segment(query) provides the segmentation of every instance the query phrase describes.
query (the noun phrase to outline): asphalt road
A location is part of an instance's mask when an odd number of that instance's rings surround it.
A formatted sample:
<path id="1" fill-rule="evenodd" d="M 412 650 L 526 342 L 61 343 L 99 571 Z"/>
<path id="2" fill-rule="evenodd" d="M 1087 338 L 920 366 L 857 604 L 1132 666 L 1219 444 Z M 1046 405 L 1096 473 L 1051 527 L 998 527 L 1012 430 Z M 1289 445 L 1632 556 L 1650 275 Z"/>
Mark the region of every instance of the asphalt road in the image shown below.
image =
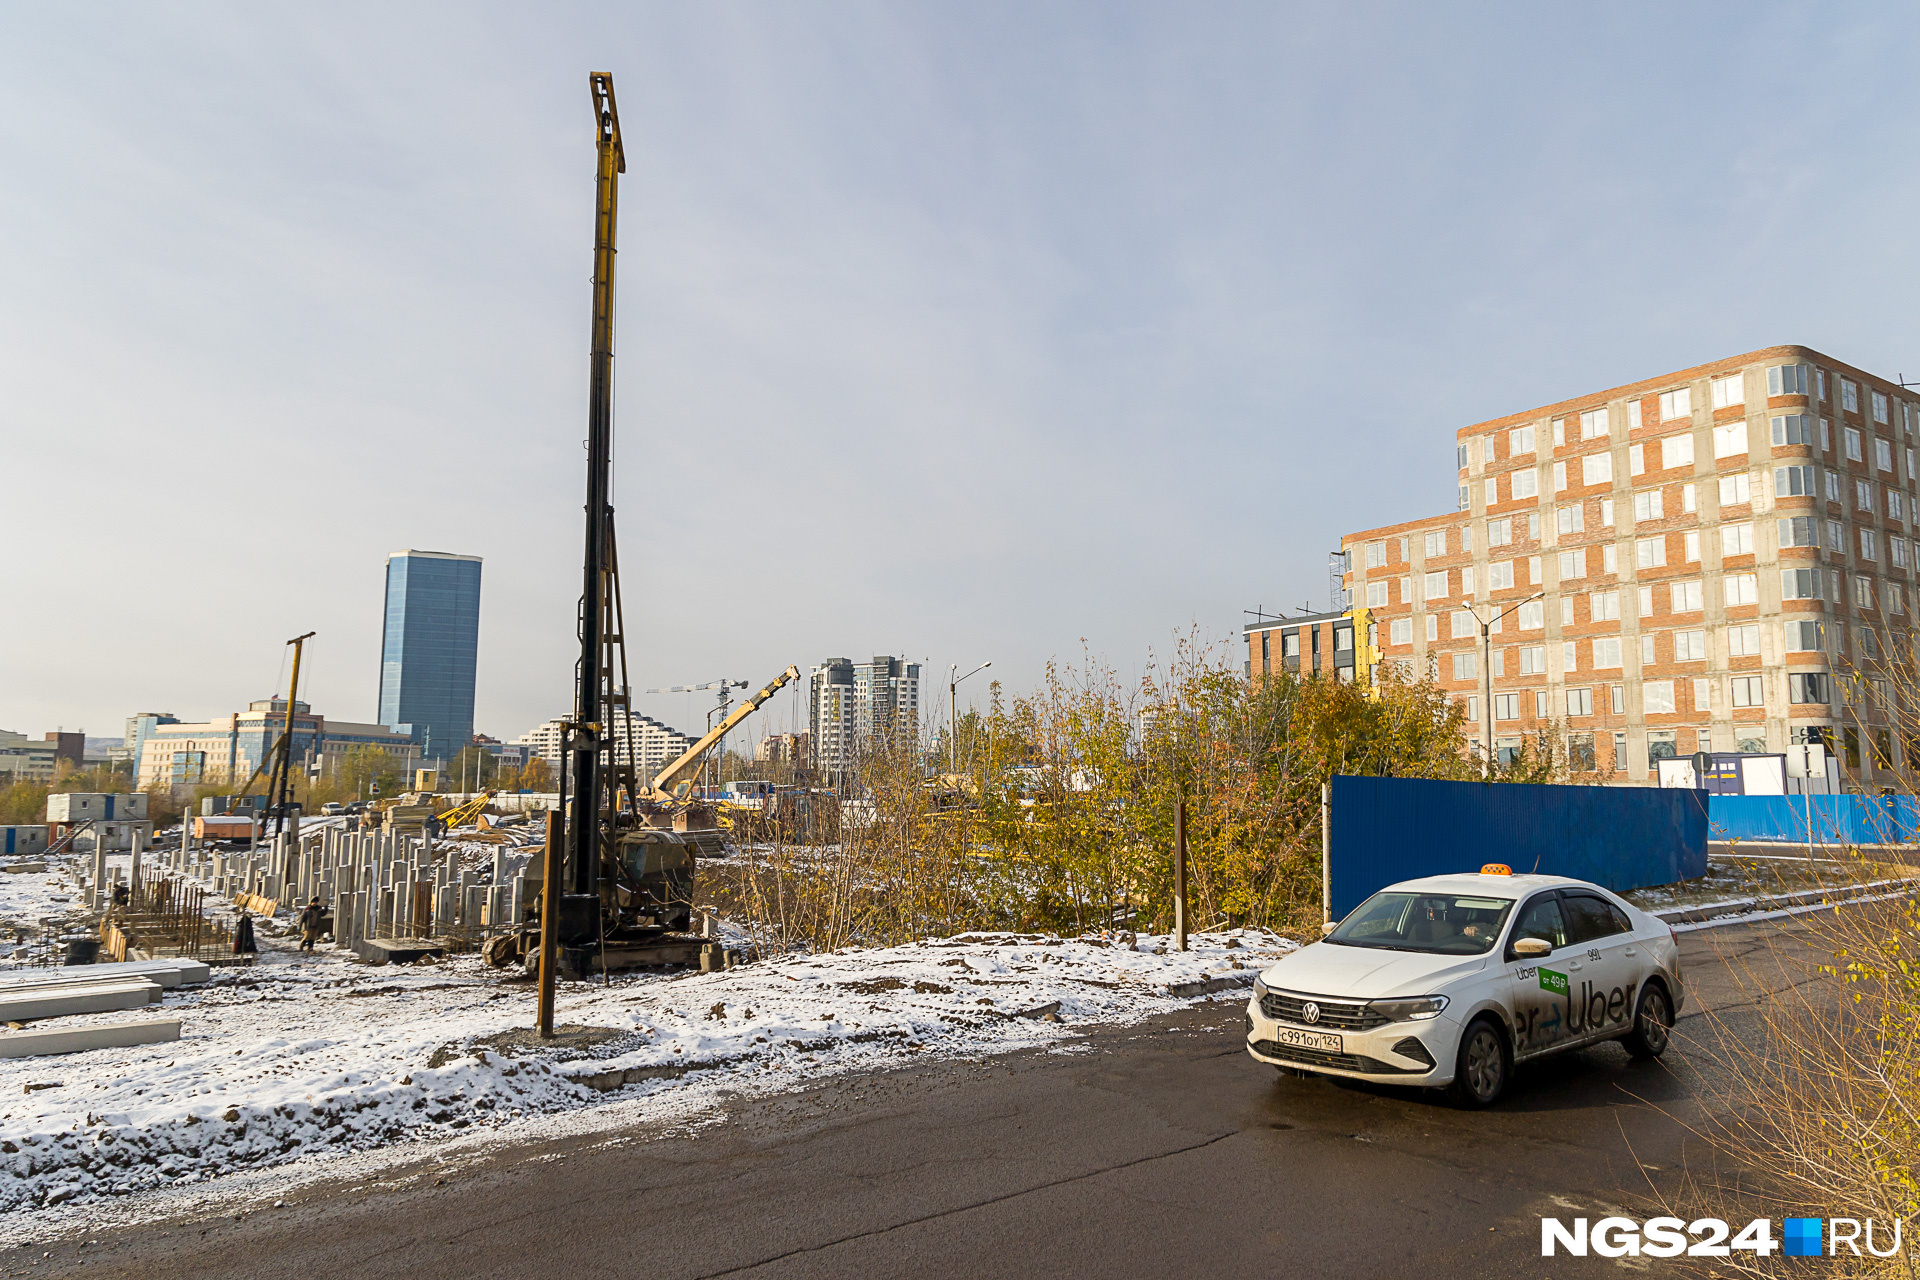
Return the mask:
<path id="1" fill-rule="evenodd" d="M 1726 958 L 1768 956 L 1779 930 L 1759 925 L 1684 936 L 1692 996 L 1677 1045 L 1663 1064 L 1634 1063 L 1615 1045 L 1600 1046 L 1521 1069 L 1513 1092 L 1490 1112 L 1463 1113 L 1427 1096 L 1280 1076 L 1241 1051 L 1240 1004 L 1221 1002 L 1123 1030 L 1093 1032 L 1065 1052 L 1036 1052 L 832 1080 L 799 1094 L 739 1104 L 727 1121 L 690 1135 L 637 1131 L 612 1144 L 560 1143 L 512 1149 L 479 1166 L 436 1168 L 430 1155 L 370 1190 L 351 1183 L 299 1193 L 299 1202 L 218 1219 L 162 1224 L 0 1254 L 0 1274 L 166 1277 L 514 1278 L 691 1277 L 1455 1276 L 1537 1276 L 1611 1264 L 1541 1260 L 1538 1217 L 1634 1203 L 1710 1156 L 1687 1129 L 1708 1055 L 1683 1043 L 1708 1004 L 1738 1023 L 1742 1000 Z"/>

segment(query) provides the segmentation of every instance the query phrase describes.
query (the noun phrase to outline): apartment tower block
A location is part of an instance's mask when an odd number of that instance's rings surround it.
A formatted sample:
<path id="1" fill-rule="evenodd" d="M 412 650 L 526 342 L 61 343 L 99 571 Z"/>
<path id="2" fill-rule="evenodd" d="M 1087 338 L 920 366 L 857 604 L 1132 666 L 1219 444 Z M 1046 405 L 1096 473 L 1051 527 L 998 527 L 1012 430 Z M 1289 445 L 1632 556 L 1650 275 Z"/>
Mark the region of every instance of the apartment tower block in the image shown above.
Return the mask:
<path id="1" fill-rule="evenodd" d="M 887 655 L 874 655 L 869 661 L 856 663 L 845 657 L 833 658 L 815 667 L 810 675 L 808 747 L 813 768 L 831 777 L 854 768 L 862 751 L 876 738 L 887 737 L 910 745 L 918 735 L 920 664 Z"/>

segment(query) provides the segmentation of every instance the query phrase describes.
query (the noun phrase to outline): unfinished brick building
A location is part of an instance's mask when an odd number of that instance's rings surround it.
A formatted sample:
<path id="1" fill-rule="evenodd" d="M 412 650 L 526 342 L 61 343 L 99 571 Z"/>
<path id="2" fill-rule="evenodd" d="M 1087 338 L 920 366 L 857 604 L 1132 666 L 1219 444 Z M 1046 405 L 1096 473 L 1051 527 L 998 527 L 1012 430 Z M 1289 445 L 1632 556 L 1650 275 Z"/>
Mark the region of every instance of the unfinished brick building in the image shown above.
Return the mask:
<path id="1" fill-rule="evenodd" d="M 1910 657 L 1910 597 L 1915 571 L 1915 437 L 1920 428 L 1920 394 L 1801 346 L 1774 347 L 1466 427 L 1458 432 L 1458 511 L 1345 536 L 1351 605 L 1370 627 L 1382 660 L 1428 671 L 1467 704 L 1473 741 L 1481 740 L 1482 698 L 1491 695 L 1495 751 L 1512 752 L 1527 733 L 1553 725 L 1566 731 L 1575 766 L 1644 782 L 1654 758 L 1703 750 L 1778 750 L 1790 743 L 1823 742 L 1842 755 L 1849 779 L 1867 785 L 1904 750 L 1888 710 L 1893 691 L 1874 671 L 1891 650 Z M 1518 604 L 1495 626 L 1484 665 L 1479 620 Z"/>

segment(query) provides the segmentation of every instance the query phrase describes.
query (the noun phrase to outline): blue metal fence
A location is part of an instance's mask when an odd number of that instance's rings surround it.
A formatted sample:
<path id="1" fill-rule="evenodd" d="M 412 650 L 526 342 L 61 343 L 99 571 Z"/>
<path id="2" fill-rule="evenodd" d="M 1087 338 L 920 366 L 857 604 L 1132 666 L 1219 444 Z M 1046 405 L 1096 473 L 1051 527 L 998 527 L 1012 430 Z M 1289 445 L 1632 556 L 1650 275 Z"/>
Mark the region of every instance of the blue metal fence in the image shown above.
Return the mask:
<path id="1" fill-rule="evenodd" d="M 1714 795 L 1709 802 L 1710 839 L 1781 842 L 1803 844 L 1810 840 L 1823 845 L 1912 843 L 1920 839 L 1920 806 L 1913 797 L 1866 797 L 1855 795 L 1818 794 L 1810 796 L 1752 796 Z"/>
<path id="2" fill-rule="evenodd" d="M 1708 815 L 1705 793 L 1690 790 L 1511 784 L 1336 776 L 1331 781 L 1328 850 L 1328 894 L 1331 917 L 1340 919 L 1372 893 L 1389 884 L 1421 876 L 1476 871 L 1485 863 L 1505 863 L 1518 873 L 1556 874 L 1590 881 L 1616 891 L 1669 883 L 1706 874 Z"/>

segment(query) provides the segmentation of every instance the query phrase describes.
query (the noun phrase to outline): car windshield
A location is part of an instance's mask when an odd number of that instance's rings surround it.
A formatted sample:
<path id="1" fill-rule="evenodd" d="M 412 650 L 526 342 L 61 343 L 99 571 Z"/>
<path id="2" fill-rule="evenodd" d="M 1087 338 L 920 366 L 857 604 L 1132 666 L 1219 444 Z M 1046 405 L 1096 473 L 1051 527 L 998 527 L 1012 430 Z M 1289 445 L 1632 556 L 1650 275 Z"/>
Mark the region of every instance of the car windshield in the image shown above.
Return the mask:
<path id="1" fill-rule="evenodd" d="M 1350 915 L 1325 940 L 1334 944 L 1428 953 L 1469 955 L 1484 953 L 1493 945 L 1515 903 L 1512 899 L 1444 894 L 1385 891 L 1372 896 Z"/>

